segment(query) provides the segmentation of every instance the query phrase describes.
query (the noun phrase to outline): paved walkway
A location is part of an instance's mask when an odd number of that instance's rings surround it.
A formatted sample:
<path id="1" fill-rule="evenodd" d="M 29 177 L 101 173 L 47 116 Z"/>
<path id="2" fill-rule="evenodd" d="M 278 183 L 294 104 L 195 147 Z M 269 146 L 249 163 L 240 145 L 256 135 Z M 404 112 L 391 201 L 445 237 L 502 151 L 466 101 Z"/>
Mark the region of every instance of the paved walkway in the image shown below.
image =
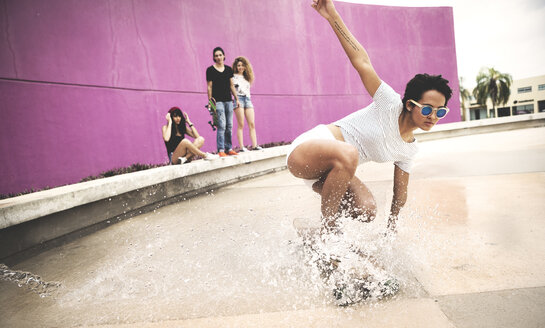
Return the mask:
<path id="1" fill-rule="evenodd" d="M 454 327 L 545 327 L 545 202 L 545 127 L 431 141 L 423 143 L 411 177 L 408 204 L 404 210 L 398 236 L 391 249 L 375 249 L 377 257 L 402 281 L 402 290 L 396 298 L 343 308 L 336 307 L 301 259 L 300 246 L 291 221 L 297 217 L 316 218 L 319 214 L 319 199 L 299 181 L 284 171 L 237 184 L 138 216 L 25 261 L 10 269 L 32 272 L 48 282 L 58 281 L 62 286 L 44 298 L 27 288 L 0 281 L 0 327 L 71 327 L 75 326 L 128 327 Z M 369 163 L 360 167 L 358 173 L 375 195 L 381 214 L 373 223 L 354 225 L 365 245 L 377 245 L 378 232 L 383 230 L 391 197 L 393 165 Z"/>

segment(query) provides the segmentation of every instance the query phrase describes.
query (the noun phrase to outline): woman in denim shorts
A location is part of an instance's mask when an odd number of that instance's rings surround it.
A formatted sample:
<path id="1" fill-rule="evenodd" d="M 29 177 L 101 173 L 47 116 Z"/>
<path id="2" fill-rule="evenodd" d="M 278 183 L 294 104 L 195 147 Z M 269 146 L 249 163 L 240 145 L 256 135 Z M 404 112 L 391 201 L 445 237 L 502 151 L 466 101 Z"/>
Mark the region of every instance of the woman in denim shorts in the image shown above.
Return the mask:
<path id="1" fill-rule="evenodd" d="M 250 90 L 250 86 L 254 79 L 253 70 L 251 64 L 245 57 L 240 56 L 235 59 L 232 67 L 234 71 L 233 82 L 236 90 L 240 105 L 240 106 L 234 109 L 237 120 L 237 136 L 241 150 L 242 151 L 248 151 L 244 145 L 243 139 L 244 117 L 246 117 L 248 124 L 253 149 L 259 150 L 263 149 L 257 145 L 257 140 L 255 126 L 254 107 L 251 101 Z"/>

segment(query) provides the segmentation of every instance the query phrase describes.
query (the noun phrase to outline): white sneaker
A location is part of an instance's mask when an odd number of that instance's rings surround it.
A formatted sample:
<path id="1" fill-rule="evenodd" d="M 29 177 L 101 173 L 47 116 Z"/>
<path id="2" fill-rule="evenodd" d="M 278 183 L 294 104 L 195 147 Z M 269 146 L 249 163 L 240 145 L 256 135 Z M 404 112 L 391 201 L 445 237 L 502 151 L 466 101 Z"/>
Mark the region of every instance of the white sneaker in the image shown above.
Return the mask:
<path id="1" fill-rule="evenodd" d="M 248 149 L 245 147 L 241 147 L 243 148 L 239 151 L 242 152 L 248 152 Z"/>
<path id="2" fill-rule="evenodd" d="M 205 160 L 213 160 L 219 158 L 219 155 L 209 153 L 205 153 L 204 161 Z"/>
<path id="3" fill-rule="evenodd" d="M 180 163 L 180 165 L 185 163 L 186 161 L 187 163 L 187 158 L 183 157 L 179 157 Z"/>
<path id="4" fill-rule="evenodd" d="M 252 149 L 257 150 L 263 150 L 263 148 L 262 147 L 258 145 L 259 146 L 257 146 Z"/>

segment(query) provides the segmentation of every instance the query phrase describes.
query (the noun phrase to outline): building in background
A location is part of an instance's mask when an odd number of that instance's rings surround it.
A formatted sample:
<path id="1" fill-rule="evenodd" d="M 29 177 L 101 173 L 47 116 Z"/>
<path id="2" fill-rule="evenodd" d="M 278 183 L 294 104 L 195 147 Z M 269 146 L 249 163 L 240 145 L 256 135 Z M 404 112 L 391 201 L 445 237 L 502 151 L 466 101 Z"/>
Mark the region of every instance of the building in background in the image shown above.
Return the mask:
<path id="1" fill-rule="evenodd" d="M 495 113 L 489 99 L 486 105 L 477 104 L 473 96 L 471 97 L 470 112 L 470 120 L 476 120 L 488 118 L 531 114 L 541 112 L 545 112 L 545 75 L 543 75 L 529 78 L 514 80 L 511 86 L 511 94 L 507 103 L 498 106 Z"/>

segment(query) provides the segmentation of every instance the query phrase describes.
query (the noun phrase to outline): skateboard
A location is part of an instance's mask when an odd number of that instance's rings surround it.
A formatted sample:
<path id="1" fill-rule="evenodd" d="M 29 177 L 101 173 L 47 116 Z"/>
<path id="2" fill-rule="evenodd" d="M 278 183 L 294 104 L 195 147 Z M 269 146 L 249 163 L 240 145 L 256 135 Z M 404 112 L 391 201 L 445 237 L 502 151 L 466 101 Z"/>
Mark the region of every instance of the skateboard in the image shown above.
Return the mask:
<path id="1" fill-rule="evenodd" d="M 368 274 L 362 271 L 362 268 L 346 268 L 341 265 L 343 258 L 324 251 L 321 247 L 323 244 L 320 235 L 322 229 L 321 224 L 304 218 L 297 218 L 293 220 L 293 225 L 298 235 L 302 238 L 303 246 L 303 252 L 309 264 L 315 266 L 319 271 L 321 277 L 327 285 L 331 287 L 335 304 L 342 306 L 347 306 L 362 302 L 370 298 L 381 299 L 395 295 L 399 290 L 399 282 L 394 278 L 389 278 L 380 282 L 373 281 Z M 355 247 L 350 247 L 349 251 L 364 260 L 369 261 L 370 257 Z"/>
<path id="2" fill-rule="evenodd" d="M 208 121 L 208 123 L 214 131 L 216 131 L 218 124 L 218 117 L 216 109 L 216 103 L 214 98 L 210 98 L 208 104 L 204 106 L 206 107 L 208 111 L 211 116 L 212 116 L 212 120 L 210 121 Z"/>

